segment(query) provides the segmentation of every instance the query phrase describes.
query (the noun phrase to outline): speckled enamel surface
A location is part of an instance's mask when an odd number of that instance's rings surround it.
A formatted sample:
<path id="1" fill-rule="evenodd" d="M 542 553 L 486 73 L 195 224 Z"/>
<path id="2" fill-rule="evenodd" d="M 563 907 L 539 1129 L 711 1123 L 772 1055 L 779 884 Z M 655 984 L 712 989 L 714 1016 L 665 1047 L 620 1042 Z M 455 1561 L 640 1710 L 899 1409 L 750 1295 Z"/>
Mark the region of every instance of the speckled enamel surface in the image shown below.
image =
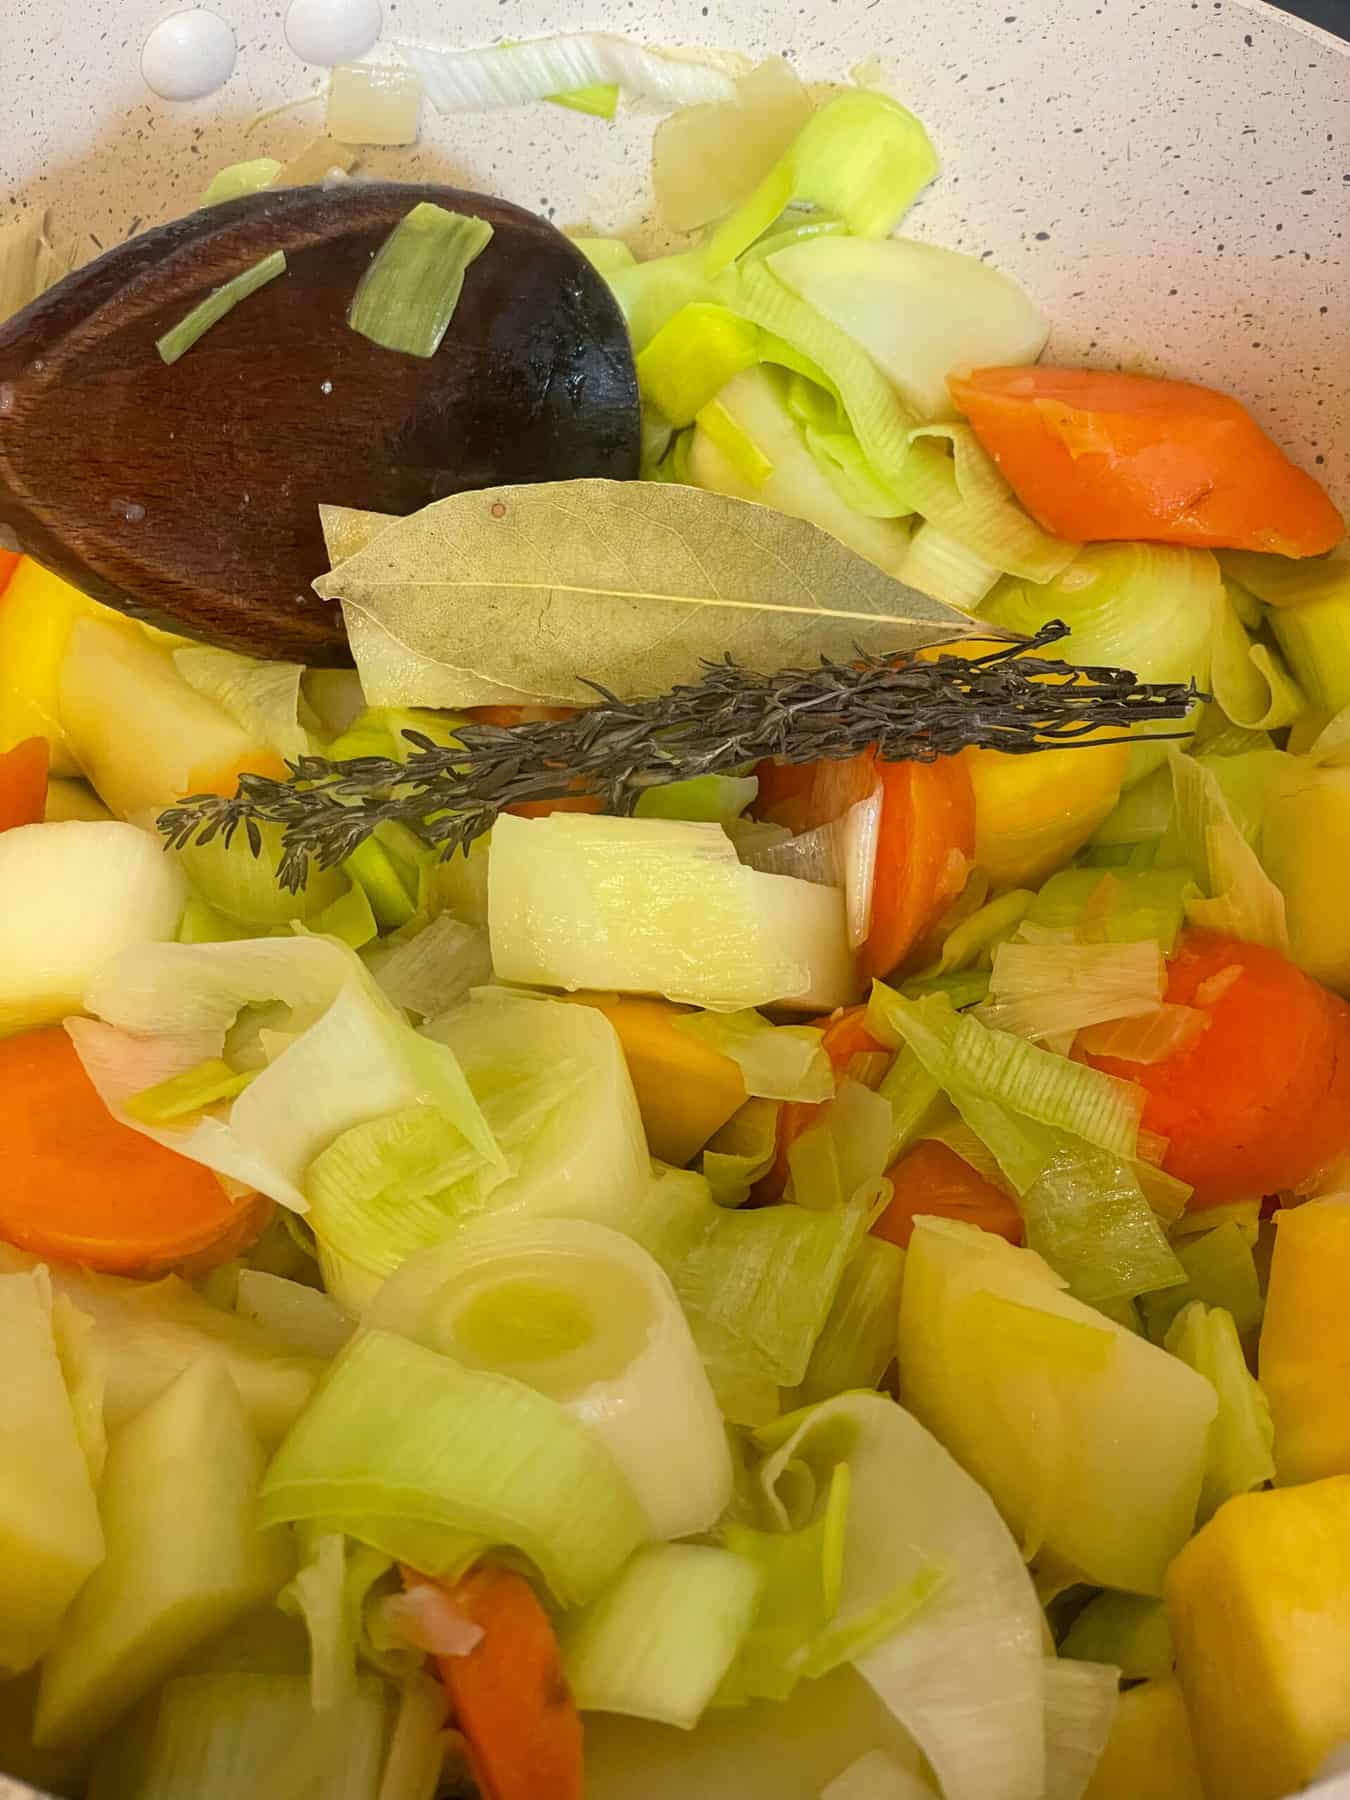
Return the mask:
<path id="1" fill-rule="evenodd" d="M 660 45 L 711 45 L 790 56 L 808 80 L 844 79 L 855 62 L 877 55 L 886 87 L 922 115 L 943 155 L 943 174 L 906 223 L 912 234 L 991 258 L 1033 291 L 1057 322 L 1050 353 L 1186 375 L 1235 390 L 1288 448 L 1350 502 L 1350 53 L 1325 36 L 1243 0 L 813 0 L 662 0 L 385 0 L 383 47 L 400 35 L 470 45 L 583 28 L 612 28 Z M 58 236 L 78 231 L 92 250 L 190 206 L 218 166 L 245 157 L 292 154 L 322 130 L 324 76 L 288 51 L 282 31 L 284 0 L 212 0 L 240 41 L 236 71 L 221 92 L 195 104 L 158 102 L 143 86 L 137 64 L 146 32 L 175 7 L 160 0 L 0 0 L 0 51 L 7 98 L 0 120 L 0 218 L 21 199 L 51 204 Z M 567 224 L 622 231 L 640 248 L 662 241 L 644 216 L 651 117 L 628 114 L 612 125 L 542 104 L 522 112 L 442 118 L 425 109 L 419 147 L 367 153 L 372 173 L 443 177 L 501 193 Z M 309 96 L 312 103 L 259 122 L 260 111 Z"/>

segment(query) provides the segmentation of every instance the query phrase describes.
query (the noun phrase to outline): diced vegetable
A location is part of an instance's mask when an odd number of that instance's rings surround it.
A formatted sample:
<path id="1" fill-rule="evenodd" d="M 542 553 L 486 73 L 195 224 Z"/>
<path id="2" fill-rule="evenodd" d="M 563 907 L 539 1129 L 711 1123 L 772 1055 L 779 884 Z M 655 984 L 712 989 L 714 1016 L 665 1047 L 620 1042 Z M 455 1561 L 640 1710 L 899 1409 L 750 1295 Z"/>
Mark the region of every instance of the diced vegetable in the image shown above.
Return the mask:
<path id="1" fill-rule="evenodd" d="M 54 1026 L 0 1040 L 0 1129 L 7 1147 L 7 1174 L 0 1196 L 0 1235 L 28 1251 L 112 1273 L 152 1274 L 193 1259 L 224 1260 L 254 1239 L 266 1218 L 255 1197 L 231 1200 L 215 1175 L 128 1128 L 110 1115 L 82 1067 L 74 1046 L 63 1028 Z"/>
<path id="2" fill-rule="evenodd" d="M 579 1604 L 599 1590 L 647 1533 L 639 1503 L 605 1447 L 559 1405 L 511 1378 L 468 1368 L 389 1332 L 371 1331 L 358 1336 L 332 1367 L 331 1373 L 274 1458 L 262 1487 L 262 1521 L 319 1520 L 433 1575 L 458 1575 L 487 1544 L 508 1544 L 534 1561 L 562 1604 Z"/>
<path id="3" fill-rule="evenodd" d="M 1340 1197 L 1312 1202 L 1278 1212 L 1260 1345 L 1260 1381 L 1269 1401 L 1275 1427 L 1275 1455 L 1279 1481 L 1283 1486 L 1350 1472 L 1350 1322 L 1344 1298 L 1350 1265 L 1350 1204 Z"/>
<path id="4" fill-rule="evenodd" d="M 1173 1652 L 1165 1605 L 1161 1600 L 1108 1591 L 1097 1595 L 1078 1615 L 1060 1645 L 1061 1656 L 1116 1665 L 1126 1680 L 1167 1678 L 1173 1667 Z"/>
<path id="5" fill-rule="evenodd" d="M 360 282 L 349 309 L 348 322 L 352 329 L 384 348 L 426 358 L 433 356 L 454 318 L 467 270 L 491 242 L 493 227 L 484 219 L 462 215 L 426 201 L 415 205 L 386 238 Z"/>
<path id="6" fill-rule="evenodd" d="M 1295 557 L 1321 554 L 1340 541 L 1345 526 L 1321 484 L 1292 464 L 1235 399 L 1194 384 L 1103 370 L 1042 368 L 986 368 L 950 380 L 953 396 L 1033 517 L 1071 542 L 1139 539 L 1272 552 Z"/>
<path id="7" fill-rule="evenodd" d="M 985 1178 L 944 1143 L 926 1139 L 913 1147 L 886 1172 L 894 1190 L 893 1197 L 872 1229 L 875 1235 L 907 1249 L 918 1215 L 963 1220 L 1019 1245 L 1023 1238 L 1023 1221 L 1009 1190 Z"/>
<path id="8" fill-rule="evenodd" d="M 1217 1408 L 1213 1388 L 1183 1364 L 1062 1291 L 1042 1259 L 964 1223 L 920 1218 L 908 1250 L 900 1318 L 899 1379 L 906 1402 L 993 1497 L 1030 1554 L 1050 1554 L 1090 1582 L 1157 1595 L 1168 1563 L 1190 1534 L 1204 1469 L 1209 1426 Z"/>
<path id="9" fill-rule="evenodd" d="M 965 751 L 962 756 L 973 789 L 976 827 L 972 858 L 998 889 L 1035 886 L 1077 850 L 1109 814 L 1117 801 L 1129 753 L 1124 745 L 1089 750 L 1048 750 L 1030 758 L 984 749 Z"/>
<path id="10" fill-rule="evenodd" d="M 468 1227 L 444 1247 L 411 1257 L 382 1287 L 364 1317 L 368 1327 L 400 1333 L 473 1369 L 509 1376 L 558 1402 L 606 1446 L 642 1506 L 651 1537 L 680 1538 L 711 1529 L 730 1500 L 732 1476 L 723 1425 L 687 1324 L 669 1280 L 646 1250 L 614 1231 L 575 1219 L 528 1219 L 491 1221 Z M 672 1417 L 681 1420 L 677 1434 L 668 1427 Z"/>
<path id="11" fill-rule="evenodd" d="M 482 1640 L 464 1656 L 438 1656 L 437 1663 L 459 1725 L 471 1745 L 476 1773 L 492 1800 L 533 1800 L 546 1794 L 554 1800 L 582 1800 L 582 1726 L 564 1673 L 559 1647 L 547 1614 L 521 1574 L 485 1562 L 454 1584 L 451 1597 L 466 1617 L 483 1630 Z"/>
<path id="12" fill-rule="evenodd" d="M 735 90 L 731 77 L 710 63 L 667 55 L 607 32 L 554 35 L 516 44 L 498 44 L 482 49 L 444 48 L 406 42 L 400 52 L 423 79 L 429 99 L 440 112 L 477 111 L 550 98 L 601 83 L 617 83 L 625 94 L 663 108 L 731 99 Z"/>
<path id="13" fill-rule="evenodd" d="M 416 143 L 421 96 L 421 82 L 413 70 L 377 64 L 349 64 L 336 66 L 330 71 L 327 104 L 326 129 L 329 136 L 343 144 L 401 146 Z"/>
<path id="14" fill-rule="evenodd" d="M 157 340 L 156 347 L 163 362 L 170 365 L 177 362 L 215 325 L 237 306 L 261 288 L 285 273 L 288 266 L 283 251 L 274 251 L 221 285 Z"/>
<path id="15" fill-rule="evenodd" d="M 113 1437 L 100 1495 L 108 1556 L 81 1590 L 44 1665 L 35 1726 L 35 1741 L 56 1746 L 92 1742 L 192 1650 L 273 1595 L 288 1574 L 289 1551 L 283 1535 L 258 1530 L 257 1485 L 263 1471 L 263 1455 L 233 1386 L 221 1364 L 207 1357 L 183 1373 L 163 1394 Z"/>
<path id="16" fill-rule="evenodd" d="M 565 1667 L 579 1708 L 652 1719 L 689 1729 L 697 1723 L 736 1655 L 754 1612 L 761 1579 L 755 1565 L 732 1551 L 705 1545 L 670 1544 L 640 1549 L 609 1586 L 568 1627 L 564 1641 Z"/>
<path id="17" fill-rule="evenodd" d="M 0 925 L 0 1033 L 22 1030 L 82 1009 L 87 983 L 108 960 L 127 947 L 172 937 L 177 926 L 185 889 L 182 877 L 150 835 L 122 823 L 69 822 L 18 826 L 0 835 L 0 887 L 6 898 Z"/>
<path id="18" fill-rule="evenodd" d="M 683 308 L 660 329 L 638 355 L 636 365 L 642 397 L 673 427 L 687 426 L 740 373 L 760 360 L 759 333 L 755 326 L 721 306 L 695 302 Z"/>
<path id="19" fill-rule="evenodd" d="M 1350 1702 L 1340 1675 L 1350 1650 L 1350 1586 L 1344 1573 L 1350 1533 L 1350 1476 L 1235 1498 L 1182 1550 L 1168 1573 L 1167 1598 L 1177 1662 L 1205 1791 L 1228 1800 L 1278 1800 L 1312 1782 L 1330 1750 L 1350 1733 Z"/>
<path id="20" fill-rule="evenodd" d="M 0 832 L 21 826 L 43 822 L 46 816 L 49 757 L 49 744 L 45 737 L 34 737 L 21 742 L 8 751 L 0 751 Z"/>
<path id="21" fill-rule="evenodd" d="M 1132 1687 L 1121 1694 L 1112 1728 L 1102 1757 L 1083 1796 L 1083 1800 L 1138 1800 L 1143 1793 L 1150 1793 L 1154 1800 L 1207 1800 L 1197 1764 L 1190 1726 L 1179 1682 L 1169 1676 Z"/>
<path id="22" fill-rule="evenodd" d="M 53 1329 L 51 1285 L 45 1270 L 0 1275 L 0 1349 L 6 1377 L 0 1389 L 0 1452 L 6 1476 L 0 1486 L 0 1677 L 10 1677 L 31 1667 L 50 1649 L 69 1604 L 105 1552 L 95 1494 L 62 1370 Z"/>
<path id="23" fill-rule="evenodd" d="M 494 829 L 489 877 L 489 908 L 494 967 L 501 980 L 556 987 L 664 993 L 670 998 L 723 1009 L 778 1003 L 818 1012 L 853 999 L 854 978 L 840 890 L 745 869 L 720 826 L 687 822 L 558 814 L 543 820 L 500 819 Z"/>
<path id="24" fill-rule="evenodd" d="M 781 58 L 770 58 L 737 80 L 734 100 L 708 103 L 676 111 L 658 124 L 653 140 L 652 181 L 657 209 L 671 231 L 694 231 L 726 215 L 757 186 L 787 150 L 812 113 L 810 97 L 790 65 Z M 735 156 L 727 155 L 728 144 L 735 144 Z"/>
<path id="25" fill-rule="evenodd" d="M 1208 1460 L 1197 1516 L 1203 1523 L 1229 1498 L 1269 1484 L 1275 1477 L 1271 1412 L 1267 1398 L 1249 1373 L 1232 1315 L 1221 1308 L 1207 1308 L 1199 1301 L 1187 1304 L 1167 1333 L 1166 1348 L 1210 1381 L 1219 1396 L 1219 1411 L 1211 1427 Z"/>
<path id="26" fill-rule="evenodd" d="M 1291 958 L 1306 972 L 1343 993 L 1350 992 L 1350 915 L 1336 902 L 1336 871 L 1344 867 L 1350 852 L 1350 768 L 1312 767 L 1302 758 L 1286 758 L 1267 797 L 1261 825 L 1260 852 L 1262 863 L 1283 896 Z"/>
<path id="27" fill-rule="evenodd" d="M 1196 1007 L 1209 1018 L 1209 1026 L 1188 1048 L 1157 1064 L 1132 1064 L 1096 1057 L 1094 1065 L 1144 1088 L 1143 1127 L 1169 1141 L 1162 1167 L 1194 1187 L 1193 1207 L 1212 1206 L 1296 1185 L 1348 1146 L 1350 1127 L 1337 1102 L 1350 1058 L 1350 1016 L 1344 1004 L 1272 951 L 1210 932 L 1186 931 L 1168 965 L 1168 1002 Z"/>
<path id="28" fill-rule="evenodd" d="M 929 243 L 893 238 L 879 241 L 829 237 L 810 239 L 775 252 L 769 266 L 789 288 L 864 346 L 923 419 L 955 416 L 947 384 L 947 374 L 959 365 L 1032 363 L 1038 358 L 1048 336 L 1048 321 L 1029 297 L 1008 277 L 980 260 Z"/>

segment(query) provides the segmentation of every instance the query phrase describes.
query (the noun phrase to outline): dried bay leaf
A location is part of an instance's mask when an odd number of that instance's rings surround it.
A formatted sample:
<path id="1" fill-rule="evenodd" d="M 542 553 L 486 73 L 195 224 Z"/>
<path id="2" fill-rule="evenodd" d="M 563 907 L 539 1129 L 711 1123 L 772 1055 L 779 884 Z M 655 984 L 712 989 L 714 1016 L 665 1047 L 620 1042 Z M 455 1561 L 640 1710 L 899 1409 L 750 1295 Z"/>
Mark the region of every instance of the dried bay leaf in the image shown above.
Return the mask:
<path id="1" fill-rule="evenodd" d="M 753 504 L 690 487 L 590 480 L 495 488 L 456 495 L 390 524 L 354 523 L 342 509 L 326 509 L 325 526 L 336 548 L 369 538 L 314 586 L 324 598 L 341 600 L 363 685 L 371 704 L 453 708 L 509 700 L 581 704 L 595 701 L 588 678 L 626 698 L 652 695 L 698 678 L 702 661 L 727 656 L 762 673 L 828 656 L 846 662 L 859 650 L 891 654 L 988 630 L 969 616 L 902 584 L 813 525 Z"/>

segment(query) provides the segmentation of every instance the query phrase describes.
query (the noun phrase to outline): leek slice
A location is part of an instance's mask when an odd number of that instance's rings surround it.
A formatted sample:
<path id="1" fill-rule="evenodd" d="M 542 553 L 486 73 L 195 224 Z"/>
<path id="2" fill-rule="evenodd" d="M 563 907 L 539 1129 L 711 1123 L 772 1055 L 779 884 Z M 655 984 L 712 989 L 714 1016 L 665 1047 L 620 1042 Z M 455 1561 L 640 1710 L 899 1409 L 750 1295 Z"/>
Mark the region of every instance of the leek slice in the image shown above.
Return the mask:
<path id="1" fill-rule="evenodd" d="M 332 1714 L 345 1710 L 355 1697 L 357 1686 L 357 1652 L 365 1598 L 373 1585 L 393 1567 L 389 1558 L 363 1546 L 354 1544 L 349 1555 L 346 1540 L 338 1533 L 301 1527 L 296 1534 L 303 1551 L 301 1567 L 277 1598 L 280 1609 L 303 1620 L 310 1644 L 310 1696 L 314 1712 Z"/>
<path id="2" fill-rule="evenodd" d="M 186 931 L 180 926 L 179 939 L 183 942 L 218 942 L 288 929 L 295 920 L 310 924 L 341 899 L 349 884 L 340 869 L 319 870 L 310 858 L 307 881 L 301 891 L 293 894 L 281 886 L 276 876 L 283 848 L 281 827 L 270 824 L 259 826 L 261 854 L 255 856 L 247 834 L 239 830 L 228 843 L 221 834 L 207 842 L 187 845 L 176 853 L 176 860 L 193 888 L 192 899 L 224 921 L 225 929 L 198 911 Z"/>
<path id="3" fill-rule="evenodd" d="M 1160 946 L 1147 940 L 1122 944 L 1065 945 L 1004 943 L 995 948 L 988 1003 L 977 1014 L 983 1024 L 1036 1040 L 1061 1038 L 1098 1023 L 1145 1016 L 1161 1006 L 1166 989 L 1166 973 Z"/>
<path id="4" fill-rule="evenodd" d="M 442 1014 L 465 998 L 472 988 L 485 984 L 491 976 L 491 956 L 485 933 L 443 912 L 410 937 L 383 946 L 366 957 L 366 964 L 392 1003 L 424 1019 Z"/>
<path id="5" fill-rule="evenodd" d="M 830 1062 L 822 1047 L 823 1033 L 818 1028 L 803 1026 L 775 1026 L 754 1010 L 729 1013 L 697 1013 L 680 1016 L 674 1021 L 675 1029 L 733 1060 L 741 1071 L 749 1097 L 796 1102 L 818 1102 L 834 1098 L 835 1084 Z"/>
<path id="6" fill-rule="evenodd" d="M 415 901 L 392 858 L 376 837 L 369 837 L 343 861 L 342 869 L 364 892 L 381 929 L 394 930 L 407 925 L 415 916 Z"/>
<path id="7" fill-rule="evenodd" d="M 1059 1647 L 1063 1657 L 1116 1665 L 1126 1680 L 1161 1679 L 1172 1672 L 1174 1656 L 1166 1608 L 1161 1600 L 1103 1591 L 1080 1612 Z"/>
<path id="8" fill-rule="evenodd" d="M 914 1417 L 881 1395 L 848 1395 L 823 1403 L 758 1435 L 771 1453 L 761 1475 L 767 1494 L 777 1494 L 791 1469 L 813 1479 L 817 1496 L 829 1492 L 827 1476 L 842 1459 L 849 1467 L 849 1492 L 838 1605 L 816 1658 L 848 1658 L 918 1742 L 950 1800 L 1042 1800 L 1045 1766 L 1045 1694 L 1040 1609 L 1018 1549 L 989 1498 Z"/>
<path id="9" fill-rule="evenodd" d="M 240 1180 L 301 1212 L 307 1207 L 301 1184 L 313 1157 L 352 1125 L 417 1104 L 433 1108 L 471 1144 L 484 1165 L 502 1172 L 504 1159 L 452 1053 L 413 1031 L 379 991 L 355 955 L 330 938 L 296 937 L 200 945 L 158 945 L 127 951 L 104 966 L 85 999 L 96 1020 L 69 1020 L 69 1030 L 87 1072 L 114 1114 L 183 1155 Z M 292 1043 L 235 1098 L 225 1119 L 205 1115 L 189 1127 L 143 1125 L 122 1110 L 126 1099 L 224 1052 L 227 1034 L 242 1009 L 281 1001 L 300 1030 Z"/>
<path id="10" fill-rule="evenodd" d="M 662 54 L 613 34 L 593 32 L 551 36 L 516 44 L 502 44 L 480 49 L 454 49 L 400 41 L 398 53 L 421 75 L 430 101 L 442 113 L 511 106 L 548 98 L 598 84 L 614 83 L 634 98 L 665 107 L 730 100 L 736 93 L 732 76 L 713 63 Z"/>
<path id="11" fill-rule="evenodd" d="M 672 231 L 695 231 L 727 215 L 763 178 L 787 150 L 812 113 L 812 100 L 786 60 L 771 57 L 737 81 L 734 101 L 687 108 L 673 114 L 658 124 L 652 145 L 652 185 L 658 213 Z M 726 154 L 730 143 L 735 145 L 734 157 Z"/>
<path id="12" fill-rule="evenodd" d="M 276 250 L 216 289 L 196 306 L 180 321 L 157 340 L 156 348 L 164 363 L 172 365 L 196 344 L 200 338 L 244 300 L 284 273 L 287 265 L 284 252 Z"/>
<path id="13" fill-rule="evenodd" d="M 908 1044 L 903 1044 L 876 1092 L 891 1107 L 891 1123 L 885 1167 L 889 1167 L 920 1138 L 924 1126 L 941 1104 L 941 1089 L 936 1079 Z M 874 1009 L 869 1005 L 867 1018 L 870 1029 Z"/>
<path id="14" fill-rule="evenodd" d="M 350 949 L 361 950 L 378 936 L 379 927 L 365 890 L 356 883 L 349 883 L 345 892 L 340 894 L 311 918 L 310 929 L 317 935 L 332 937 Z"/>
<path id="15" fill-rule="evenodd" d="M 761 1577 L 752 1563 L 728 1550 L 705 1546 L 671 1544 L 640 1549 L 605 1591 L 568 1625 L 563 1638 L 564 1669 L 579 1709 L 626 1714 L 691 1729 L 698 1721 L 735 1656 L 754 1612 Z"/>
<path id="16" fill-rule="evenodd" d="M 1221 1307 L 1207 1308 L 1198 1300 L 1183 1308 L 1165 1338 L 1167 1349 L 1211 1382 L 1218 1396 L 1218 1410 L 1210 1430 L 1208 1455 L 1197 1515 L 1202 1524 L 1228 1499 L 1275 1481 L 1276 1471 L 1273 1453 L 1274 1433 L 1270 1406 L 1261 1387 L 1249 1372 L 1233 1317 Z"/>
<path id="17" fill-rule="evenodd" d="M 1288 954 L 1289 944 L 1285 898 L 1264 871 L 1258 857 L 1242 833 L 1214 770 L 1196 759 L 1172 752 L 1169 758 L 1175 795 L 1175 818 L 1184 857 L 1197 876 L 1205 897 L 1187 901 L 1187 915 L 1194 923 Z"/>
<path id="18" fill-rule="evenodd" d="M 1078 555 L 1078 547 L 1051 536 L 1023 512 L 996 466 L 967 423 L 919 425 L 912 433 L 910 454 L 903 467 L 897 491 L 903 510 L 917 512 L 987 566 L 1043 585 L 1064 572 Z"/>
<path id="19" fill-rule="evenodd" d="M 738 819 L 757 797 L 758 783 L 755 777 L 708 775 L 673 782 L 650 788 L 640 796 L 635 810 L 636 816 L 688 820 L 698 822 L 715 822 L 726 826 Z"/>
<path id="20" fill-rule="evenodd" d="M 697 302 L 687 305 L 664 325 L 637 355 L 636 366 L 641 395 L 674 427 L 687 426 L 735 375 L 760 361 L 759 333 L 756 327 L 724 307 Z"/>
<path id="21" fill-rule="evenodd" d="M 177 672 L 199 693 L 219 704 L 254 741 L 291 760 L 307 753 L 312 747 L 310 736 L 300 722 L 302 665 L 277 661 L 262 661 L 210 646 L 192 645 L 173 650 L 172 657 Z"/>
<path id="22" fill-rule="evenodd" d="M 855 1200 L 874 1203 L 879 1195 L 888 1160 L 894 1117 L 886 1098 L 847 1076 L 839 1085 L 838 1093 L 811 1127 L 794 1140 L 788 1151 L 791 1197 L 801 1205 L 817 1211 L 835 1211 Z"/>
<path id="23" fill-rule="evenodd" d="M 384 348 L 424 358 L 435 355 L 453 318 L 468 268 L 487 247 L 494 233 L 488 221 L 452 212 L 430 202 L 420 202 L 393 228 L 360 281 L 348 312 L 349 327 Z"/>
<path id="24" fill-rule="evenodd" d="M 868 1235 L 845 1270 L 837 1295 L 817 1342 L 795 1400 L 800 1405 L 812 1404 L 851 1389 L 877 1388 L 895 1356 L 905 1253 L 893 1244 Z"/>
<path id="25" fill-rule="evenodd" d="M 626 321 L 634 352 L 640 353 L 666 322 L 691 302 L 718 300 L 718 296 L 704 269 L 704 253 L 697 250 L 605 270 L 605 277 Z"/>
<path id="26" fill-rule="evenodd" d="M 259 1269 L 246 1267 L 239 1272 L 234 1307 L 242 1318 L 253 1320 L 297 1353 L 329 1361 L 350 1339 L 353 1324 L 322 1291 Z"/>
<path id="27" fill-rule="evenodd" d="M 1185 1284 L 1141 1299 L 1144 1327 L 1151 1340 L 1162 1344 L 1179 1312 L 1194 1300 L 1227 1311 L 1240 1334 L 1247 1335 L 1259 1329 L 1263 1312 L 1263 1299 L 1253 1251 L 1253 1243 L 1239 1223 L 1231 1218 L 1175 1242 L 1174 1249 L 1186 1277 Z M 1211 1216 L 1208 1210 L 1195 1216 L 1201 1224 Z"/>
<path id="28" fill-rule="evenodd" d="M 1083 1661 L 1051 1660 L 1046 1665 L 1046 1746 L 1047 1756 L 1045 1800 L 1082 1800 L 1109 1738 L 1118 1704 L 1120 1671 L 1116 1667 Z"/>
<path id="29" fill-rule="evenodd" d="M 1249 632 L 1238 610 L 1232 585 L 1225 585 L 1217 601 L 1212 660 L 1211 686 L 1215 702 L 1231 722 L 1243 731 L 1265 732 L 1291 725 L 1308 703 L 1279 652 L 1258 641 Z"/>
<path id="30" fill-rule="evenodd" d="M 401 1682 L 400 1702 L 377 1800 L 436 1800 L 446 1763 L 449 1738 L 445 1728 L 445 1694 L 441 1684 L 415 1672 Z"/>
<path id="31" fill-rule="evenodd" d="M 122 1105 L 127 1117 L 149 1126 L 170 1124 L 220 1102 L 234 1099 L 254 1078 L 255 1071 L 238 1072 L 221 1058 L 210 1058 L 179 1074 L 128 1098 Z"/>
<path id="32" fill-rule="evenodd" d="M 701 1158 L 701 1170 L 707 1181 L 712 1199 L 719 1205 L 734 1208 L 743 1204 L 755 1183 L 769 1171 L 777 1156 L 780 1104 L 765 1100 L 750 1100 L 709 1140 Z"/>
<path id="33" fill-rule="evenodd" d="M 1031 901 L 1025 915 L 1028 923 L 1049 931 L 1072 933 L 1080 943 L 1126 944 L 1155 941 L 1165 956 L 1172 953 L 1184 920 L 1187 898 L 1194 890 L 1188 871 L 1165 869 L 1104 872 L 1086 869 L 1068 869 L 1051 876 Z"/>
<path id="34" fill-rule="evenodd" d="M 260 158 L 227 165 L 215 175 L 203 193 L 200 204 L 204 207 L 220 203 L 262 190 L 272 185 L 282 169 L 282 163 L 274 158 Z"/>
<path id="35" fill-rule="evenodd" d="M 513 1379 L 468 1368 L 387 1331 L 369 1331 L 349 1346 L 274 1458 L 261 1487 L 262 1522 L 320 1520 L 433 1576 L 459 1571 L 484 1545 L 509 1544 L 536 1564 L 561 1605 L 581 1604 L 595 1594 L 645 1537 L 645 1522 L 637 1499 L 604 1446 L 560 1406 Z"/>
<path id="36" fill-rule="evenodd" d="M 957 538 L 933 524 L 925 522 L 915 532 L 899 571 L 900 579 L 944 602 L 972 612 L 998 580 L 1000 571 Z"/>
<path id="37" fill-rule="evenodd" d="M 578 1220 L 511 1219 L 487 1222 L 463 1231 L 447 1246 L 412 1257 L 385 1283 L 365 1315 L 368 1327 L 400 1333 L 471 1368 L 507 1375 L 556 1401 L 603 1443 L 632 1485 L 652 1537 L 677 1538 L 708 1530 L 731 1499 L 731 1467 L 722 1420 L 671 1283 L 647 1251 L 619 1233 Z"/>

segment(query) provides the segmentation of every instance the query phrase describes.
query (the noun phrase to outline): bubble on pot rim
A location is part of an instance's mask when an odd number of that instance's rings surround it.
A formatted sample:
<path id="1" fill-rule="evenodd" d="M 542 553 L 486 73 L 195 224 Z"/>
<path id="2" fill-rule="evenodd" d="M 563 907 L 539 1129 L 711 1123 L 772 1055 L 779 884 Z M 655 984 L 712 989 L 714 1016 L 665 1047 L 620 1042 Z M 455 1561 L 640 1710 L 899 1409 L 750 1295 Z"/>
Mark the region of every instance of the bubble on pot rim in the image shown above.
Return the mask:
<path id="1" fill-rule="evenodd" d="M 194 8 L 166 16 L 149 34 L 142 49 L 141 72 L 146 85 L 160 98 L 174 102 L 205 97 L 223 86 L 234 70 L 237 48 L 233 30 L 222 17 L 204 8 Z"/>

